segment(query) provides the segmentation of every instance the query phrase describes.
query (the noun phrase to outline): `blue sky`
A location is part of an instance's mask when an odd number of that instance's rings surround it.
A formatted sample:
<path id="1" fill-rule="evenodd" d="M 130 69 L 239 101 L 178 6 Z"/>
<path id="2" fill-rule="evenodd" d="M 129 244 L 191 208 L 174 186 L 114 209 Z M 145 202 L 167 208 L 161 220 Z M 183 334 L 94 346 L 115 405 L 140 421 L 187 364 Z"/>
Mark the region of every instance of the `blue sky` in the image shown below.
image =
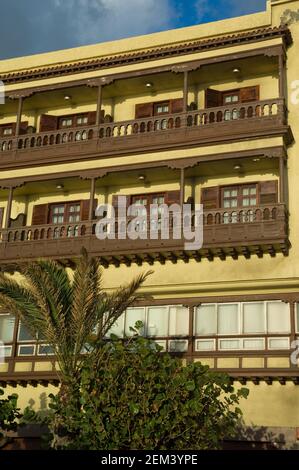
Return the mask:
<path id="1" fill-rule="evenodd" d="M 44 52 L 117 39 L 175 28 L 184 27 L 221 19 L 266 10 L 266 0 L 0 0 L 1 13 L 0 20 L 0 59 Z"/>

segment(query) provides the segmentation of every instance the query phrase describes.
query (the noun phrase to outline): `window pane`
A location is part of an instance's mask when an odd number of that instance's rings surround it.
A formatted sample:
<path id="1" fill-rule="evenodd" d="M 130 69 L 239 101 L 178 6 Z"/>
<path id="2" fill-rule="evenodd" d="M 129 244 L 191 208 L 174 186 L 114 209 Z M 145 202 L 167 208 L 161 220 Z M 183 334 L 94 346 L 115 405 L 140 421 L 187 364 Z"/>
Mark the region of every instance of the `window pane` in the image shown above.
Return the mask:
<path id="1" fill-rule="evenodd" d="M 174 307 L 170 307 L 169 312 L 169 335 L 184 335 L 184 336 L 188 335 L 189 331 L 189 311 L 187 308 L 178 306 L 178 307 L 172 306 Z"/>
<path id="2" fill-rule="evenodd" d="M 239 323 L 238 308 L 238 304 L 230 304 L 226 305 L 218 305 L 218 334 L 237 334 L 239 331 Z"/>
<path id="3" fill-rule="evenodd" d="M 21 341 L 29 341 L 33 340 L 34 341 L 35 339 L 31 334 L 24 324 L 23 325 L 21 321 L 19 325 L 18 340 Z"/>
<path id="4" fill-rule="evenodd" d="M 144 334 L 145 330 L 145 308 L 130 308 L 126 310 L 125 327 L 125 334 L 128 336 L 133 336 L 134 333 L 130 331 L 130 327 L 134 327 L 136 322 L 141 320 L 144 326 L 140 331 L 141 334 Z"/>
<path id="5" fill-rule="evenodd" d="M 211 339 L 212 340 L 206 339 L 208 340 L 196 340 L 196 351 L 203 351 L 214 350 L 215 348 L 215 340 Z"/>
<path id="6" fill-rule="evenodd" d="M 231 103 L 232 99 L 232 97 L 230 96 L 226 96 L 225 99 L 225 103 Z"/>
<path id="7" fill-rule="evenodd" d="M 147 336 L 168 336 L 168 307 L 150 307 L 148 309 Z"/>
<path id="8" fill-rule="evenodd" d="M 290 313 L 289 304 L 282 302 L 268 302 L 267 305 L 268 315 L 267 313 L 268 325 L 268 332 L 273 333 L 290 333 Z"/>
<path id="9" fill-rule="evenodd" d="M 54 353 L 54 352 L 53 348 L 49 345 L 39 345 L 38 350 L 38 355 L 53 355 Z"/>
<path id="10" fill-rule="evenodd" d="M 172 352 L 186 352 L 188 348 L 188 341 L 186 340 L 173 340 L 169 341 L 169 351 Z"/>
<path id="11" fill-rule="evenodd" d="M 220 341 L 219 339 L 219 349 L 225 350 L 226 349 L 228 350 L 241 349 L 240 344 L 240 340 L 233 340 L 235 339 L 229 340 L 225 340 L 221 339 Z"/>
<path id="12" fill-rule="evenodd" d="M 289 342 L 289 338 L 269 338 L 268 341 L 268 345 L 269 349 L 289 349 L 290 345 Z"/>
<path id="13" fill-rule="evenodd" d="M 211 305 L 202 305 L 196 309 L 195 316 L 196 314 L 195 323 L 195 335 L 212 335 L 216 334 L 217 330 L 216 306 L 213 304 Z"/>
<path id="14" fill-rule="evenodd" d="M 232 98 L 232 102 L 238 102 L 238 95 L 233 95 Z"/>
<path id="15" fill-rule="evenodd" d="M 106 336 L 109 338 L 111 334 L 113 334 L 117 336 L 122 338 L 124 335 L 124 329 L 125 313 L 123 313 L 113 325 L 107 333 Z"/>
<path id="16" fill-rule="evenodd" d="M 34 355 L 35 350 L 35 346 L 33 345 L 20 345 L 18 351 L 18 355 L 22 356 L 23 355 Z"/>
<path id="17" fill-rule="evenodd" d="M 265 343 L 264 339 L 260 338 L 260 339 L 249 338 L 251 339 L 244 339 L 243 342 L 243 348 L 249 350 L 261 350 L 265 349 Z"/>
<path id="18" fill-rule="evenodd" d="M 8 343 L 13 341 L 14 326 L 15 322 L 15 317 L 12 315 L 0 315 L 0 341 L 5 342 L 3 343 Z"/>
<path id="19" fill-rule="evenodd" d="M 249 303 L 243 305 L 243 333 L 265 333 L 266 331 L 265 320 L 265 316 L 264 303 L 261 302 L 257 303 Z"/>

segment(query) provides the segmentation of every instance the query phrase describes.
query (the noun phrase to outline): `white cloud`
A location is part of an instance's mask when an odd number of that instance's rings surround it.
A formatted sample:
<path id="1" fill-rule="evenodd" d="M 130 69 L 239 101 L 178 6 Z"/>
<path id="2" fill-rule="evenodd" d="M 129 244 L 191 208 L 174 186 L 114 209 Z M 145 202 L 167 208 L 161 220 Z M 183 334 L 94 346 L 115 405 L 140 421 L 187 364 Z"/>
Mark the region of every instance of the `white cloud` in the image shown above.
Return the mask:
<path id="1" fill-rule="evenodd" d="M 66 0 L 55 0 L 56 9 L 66 16 L 66 21 L 76 37 L 76 41 L 84 43 L 102 41 L 140 34 L 145 34 L 152 31 L 158 31 L 170 27 L 174 12 L 170 0 Z"/>

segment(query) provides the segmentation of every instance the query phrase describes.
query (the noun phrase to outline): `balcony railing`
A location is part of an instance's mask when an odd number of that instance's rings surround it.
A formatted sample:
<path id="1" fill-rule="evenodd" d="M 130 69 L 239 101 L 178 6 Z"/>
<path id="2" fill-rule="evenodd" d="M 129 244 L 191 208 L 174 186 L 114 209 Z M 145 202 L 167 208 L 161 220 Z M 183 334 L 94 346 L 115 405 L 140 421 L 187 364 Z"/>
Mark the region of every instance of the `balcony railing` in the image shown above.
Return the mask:
<path id="1" fill-rule="evenodd" d="M 184 239 L 175 239 L 174 230 L 170 223 L 169 239 L 162 238 L 160 231 L 156 239 L 151 239 L 148 230 L 144 239 L 132 240 L 128 237 L 124 239 L 117 238 L 117 229 L 115 239 L 100 240 L 95 236 L 96 221 L 71 224 L 55 224 L 25 227 L 0 231 L 0 263 L 6 265 L 31 260 L 42 257 L 71 260 L 79 256 L 83 245 L 91 254 L 100 258 L 102 263 L 106 268 L 110 263 L 119 266 L 122 262 L 127 264 L 159 261 L 164 263 L 167 259 L 176 262 L 178 258 L 188 262 L 191 257 L 200 262 L 202 256 L 212 260 L 215 255 L 224 258 L 228 256 L 237 257 L 241 255 L 249 257 L 253 254 L 261 256 L 265 253 L 270 253 L 273 257 L 278 252 L 282 252 L 287 255 L 289 246 L 288 235 L 288 214 L 284 204 L 276 204 L 257 207 L 250 207 L 246 209 L 228 210 L 224 209 L 205 212 L 203 218 L 203 248 L 186 251 Z"/>
<path id="2" fill-rule="evenodd" d="M 230 105 L 213 108 L 191 111 L 184 113 L 151 117 L 85 127 L 65 129 L 54 131 L 10 137 L 0 139 L 1 164 L 12 162 L 12 154 L 15 161 L 25 163 L 33 160 L 38 161 L 50 156 L 55 161 L 58 157 L 79 156 L 83 156 L 95 152 L 103 152 L 107 154 L 131 149 L 160 147 L 164 145 L 183 145 L 189 142 L 202 142 L 232 139 L 241 135 L 247 136 L 260 135 L 264 132 L 275 132 L 286 125 L 286 109 L 283 99 L 271 99 L 260 101 Z"/>

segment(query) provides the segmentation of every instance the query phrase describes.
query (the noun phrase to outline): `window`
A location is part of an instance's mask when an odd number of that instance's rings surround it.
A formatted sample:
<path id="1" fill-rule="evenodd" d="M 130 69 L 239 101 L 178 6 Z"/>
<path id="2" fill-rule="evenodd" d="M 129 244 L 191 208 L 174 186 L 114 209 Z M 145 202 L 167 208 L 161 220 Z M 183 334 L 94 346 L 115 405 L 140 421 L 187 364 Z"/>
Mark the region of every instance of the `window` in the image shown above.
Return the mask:
<path id="1" fill-rule="evenodd" d="M 161 228 L 161 224 L 163 212 L 163 208 L 162 206 L 165 202 L 165 196 L 162 194 L 150 194 L 146 195 L 142 195 L 132 196 L 131 203 L 141 207 L 138 211 L 138 216 L 142 217 L 143 216 L 145 217 L 151 215 L 151 220 L 150 222 L 152 231 Z M 141 228 L 140 226 L 140 231 L 143 231 L 147 229 L 147 224 L 145 220 L 144 221 Z M 156 205 L 161 207 L 152 208 L 152 212 L 150 213 L 150 205 Z"/>
<path id="2" fill-rule="evenodd" d="M 81 204 L 78 202 L 65 203 L 52 205 L 50 209 L 50 223 L 56 224 L 69 223 L 76 223 L 80 221 Z"/>
<path id="3" fill-rule="evenodd" d="M 77 125 L 87 125 L 88 123 L 88 116 L 81 116 L 77 117 Z"/>
<path id="4" fill-rule="evenodd" d="M 169 112 L 169 102 L 164 102 L 166 103 L 158 103 L 154 105 L 154 115 L 164 114 L 168 114 Z"/>
<path id="5" fill-rule="evenodd" d="M 243 208 L 247 210 L 241 214 L 239 222 L 254 222 L 254 212 L 248 208 L 257 206 L 257 184 L 246 185 L 230 187 L 226 187 L 222 188 L 222 195 L 221 199 L 222 203 L 222 207 L 226 209 Z M 223 223 L 238 223 L 238 215 L 237 211 L 231 211 L 229 212 L 225 212 L 223 216 Z"/>
<path id="6" fill-rule="evenodd" d="M 194 332 L 196 336 L 236 335 L 269 334 L 290 334 L 290 309 L 289 304 L 279 301 L 270 301 L 266 302 L 252 302 L 238 303 L 216 304 L 203 304 L 195 310 Z"/>
<path id="7" fill-rule="evenodd" d="M 188 336 L 189 332 L 189 312 L 188 308 L 180 306 L 151 306 L 147 307 L 136 307 L 128 308 L 112 327 L 107 335 L 114 334 L 120 337 L 127 336 L 132 336 L 134 333 L 130 331 L 130 327 L 134 327 L 137 321 L 141 321 L 144 326 L 141 333 L 148 337 L 177 337 Z"/>
<path id="8" fill-rule="evenodd" d="M 11 128 L 4 128 L 3 130 L 3 134 L 4 136 L 8 136 L 12 135 L 13 131 L 13 129 Z"/>
<path id="9" fill-rule="evenodd" d="M 239 92 L 235 92 L 233 93 L 224 93 L 223 96 L 223 105 L 227 104 L 231 104 L 238 103 L 239 101 Z"/>
<path id="10" fill-rule="evenodd" d="M 71 118 L 62 118 L 60 121 L 60 127 L 72 127 L 73 123 L 73 119 Z"/>
<path id="11" fill-rule="evenodd" d="M 13 340 L 14 331 L 15 323 L 15 318 L 13 315 L 9 314 L 0 314 L 0 340 L 4 343 L 11 343 Z"/>

